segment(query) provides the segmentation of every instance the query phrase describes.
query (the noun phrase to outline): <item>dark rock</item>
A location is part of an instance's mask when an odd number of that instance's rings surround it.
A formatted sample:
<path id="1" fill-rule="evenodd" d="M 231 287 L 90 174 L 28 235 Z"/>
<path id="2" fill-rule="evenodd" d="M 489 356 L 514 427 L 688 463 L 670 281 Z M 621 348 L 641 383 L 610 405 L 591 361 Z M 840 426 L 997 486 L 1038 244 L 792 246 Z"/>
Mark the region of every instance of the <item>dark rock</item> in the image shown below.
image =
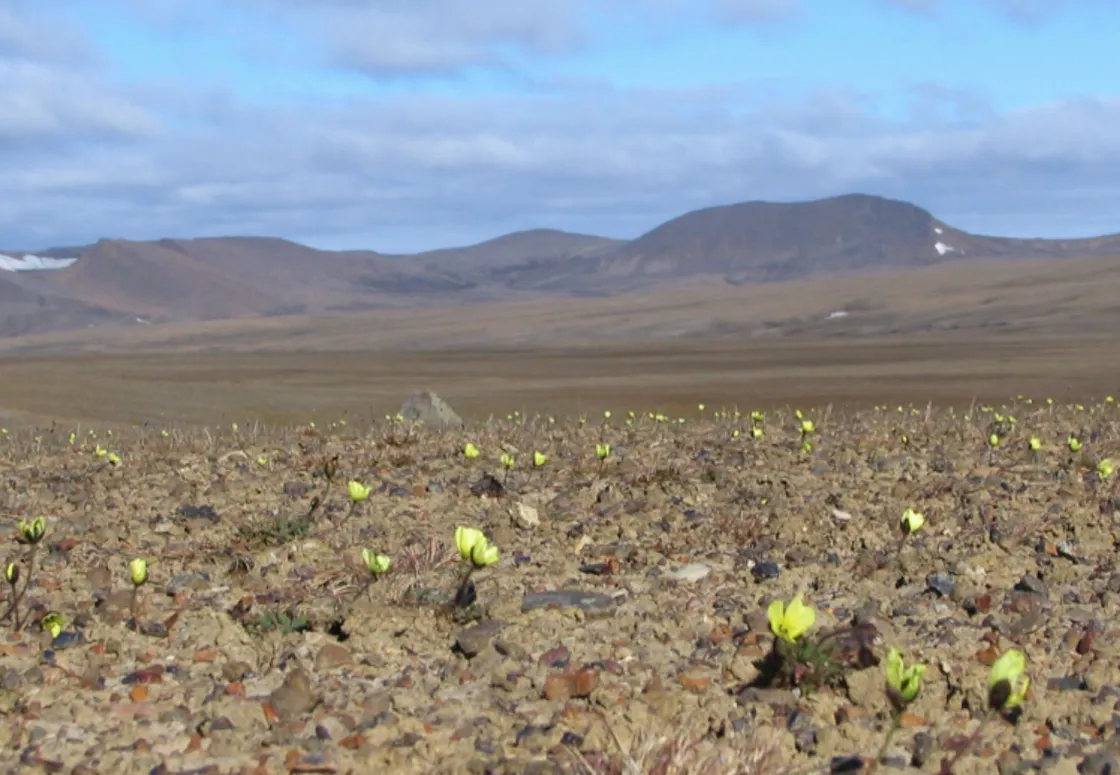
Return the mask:
<path id="1" fill-rule="evenodd" d="M 862 758 L 858 756 L 838 756 L 831 759 L 829 763 L 829 775 L 846 775 L 863 771 L 865 764 Z"/>
<path id="2" fill-rule="evenodd" d="M 207 504 L 203 505 L 183 505 L 178 509 L 178 513 L 181 517 L 189 519 L 206 519 L 212 522 L 216 523 L 220 521 L 220 517 L 212 505 Z"/>
<path id="3" fill-rule="evenodd" d="M 496 498 L 501 497 L 504 493 L 504 487 L 499 479 L 488 473 L 484 473 L 480 479 L 470 487 L 471 493 L 477 497 L 483 496 Z"/>
<path id="4" fill-rule="evenodd" d="M 775 579 L 779 577 L 781 570 L 780 566 L 776 563 L 771 561 L 764 561 L 755 564 L 751 570 L 751 574 L 756 581 L 761 581 L 771 579 Z"/>
<path id="5" fill-rule="evenodd" d="M 51 641 L 51 648 L 56 651 L 74 647 L 85 643 L 85 639 L 84 634 L 80 631 L 63 631 Z"/>

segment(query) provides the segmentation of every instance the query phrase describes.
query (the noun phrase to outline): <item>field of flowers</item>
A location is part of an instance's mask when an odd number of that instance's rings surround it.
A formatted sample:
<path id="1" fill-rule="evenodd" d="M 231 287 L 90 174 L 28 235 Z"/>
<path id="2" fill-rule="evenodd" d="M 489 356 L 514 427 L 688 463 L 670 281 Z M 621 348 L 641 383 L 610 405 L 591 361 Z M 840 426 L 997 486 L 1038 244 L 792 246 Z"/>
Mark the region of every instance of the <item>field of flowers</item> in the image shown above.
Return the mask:
<path id="1" fill-rule="evenodd" d="M 87 773 L 585 773 L 626 775 L 902 772 L 949 773 L 1117 773 L 1120 677 L 1117 463 L 1120 459 L 1120 412 L 1111 396 L 1068 406 L 1021 396 L 964 410 L 898 405 L 845 414 L 825 407 L 767 412 L 699 405 L 684 417 L 625 409 L 570 420 L 514 413 L 479 424 L 437 428 L 395 416 L 362 428 L 342 421 L 272 429 L 248 423 L 205 429 L 0 428 L 0 513 L 6 521 L 0 655 L 0 763 L 5 771 Z"/>

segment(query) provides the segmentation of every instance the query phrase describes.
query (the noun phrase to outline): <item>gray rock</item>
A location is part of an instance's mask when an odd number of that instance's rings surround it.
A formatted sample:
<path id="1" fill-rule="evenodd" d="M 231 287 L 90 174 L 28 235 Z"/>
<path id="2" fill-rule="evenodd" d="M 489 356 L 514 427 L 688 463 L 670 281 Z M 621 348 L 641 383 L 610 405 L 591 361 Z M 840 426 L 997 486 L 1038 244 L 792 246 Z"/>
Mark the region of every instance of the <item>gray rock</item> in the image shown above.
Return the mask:
<path id="1" fill-rule="evenodd" d="M 1105 751 L 1092 754 L 1084 758 L 1078 766 L 1077 771 L 1085 775 L 1120 775 L 1120 761 L 1118 761 L 1114 754 Z"/>
<path id="2" fill-rule="evenodd" d="M 943 573 L 932 573 L 927 578 L 927 582 L 928 588 L 934 591 L 939 595 L 944 597 L 948 597 L 952 595 L 955 588 L 955 582 L 953 578 Z"/>
<path id="3" fill-rule="evenodd" d="M 456 637 L 455 646 L 469 659 L 475 657 L 488 647 L 495 636 L 506 626 L 505 622 L 495 621 L 486 621 L 466 628 L 460 631 Z"/>
<path id="4" fill-rule="evenodd" d="M 1038 595 L 1045 598 L 1049 596 L 1048 588 L 1035 574 L 1028 573 L 1023 575 L 1019 582 L 1014 586 L 1015 590 Z"/>
<path id="5" fill-rule="evenodd" d="M 421 422 L 427 426 L 434 427 L 463 426 L 463 421 L 451 407 L 437 395 L 430 391 L 414 392 L 407 398 L 398 412 L 404 419 L 415 422 Z"/>
<path id="6" fill-rule="evenodd" d="M 527 612 L 535 609 L 553 607 L 561 608 L 570 607 L 577 607 L 586 613 L 603 615 L 613 613 L 616 603 L 613 597 L 599 593 L 581 590 L 564 589 L 532 593 L 525 595 L 522 602 L 522 611 Z"/>
<path id="7" fill-rule="evenodd" d="M 691 563 L 683 566 L 671 572 L 670 575 L 674 578 L 683 581 L 693 582 L 707 577 L 711 572 L 711 567 L 702 563 Z"/>

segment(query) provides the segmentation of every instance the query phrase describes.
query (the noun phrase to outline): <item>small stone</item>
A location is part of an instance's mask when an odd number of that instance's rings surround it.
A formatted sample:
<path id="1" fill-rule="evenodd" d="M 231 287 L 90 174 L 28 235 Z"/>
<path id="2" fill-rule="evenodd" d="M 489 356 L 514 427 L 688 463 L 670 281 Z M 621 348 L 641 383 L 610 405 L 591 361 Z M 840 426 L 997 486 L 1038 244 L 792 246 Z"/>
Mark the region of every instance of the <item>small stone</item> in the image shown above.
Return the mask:
<path id="1" fill-rule="evenodd" d="M 703 694 L 709 690 L 712 680 L 710 676 L 699 675 L 690 673 L 685 673 L 678 676 L 678 680 L 681 686 L 686 690 L 694 694 Z"/>
<path id="2" fill-rule="evenodd" d="M 829 775 L 846 775 L 863 771 L 865 765 L 863 759 L 858 756 L 838 756 L 832 758 L 829 763 Z"/>
<path id="3" fill-rule="evenodd" d="M 683 566 L 670 573 L 670 576 L 681 581 L 694 582 L 707 577 L 711 572 L 711 567 L 702 563 L 692 563 Z"/>
<path id="4" fill-rule="evenodd" d="M 522 612 L 526 612 L 540 608 L 554 608 L 576 607 L 588 614 L 608 615 L 614 612 L 617 603 L 613 597 L 599 593 L 574 589 L 561 589 L 527 594 L 522 599 Z"/>
<path id="5" fill-rule="evenodd" d="M 316 671 L 328 671 L 352 664 L 352 657 L 349 649 L 339 643 L 325 643 L 316 654 L 315 667 Z"/>
<path id="6" fill-rule="evenodd" d="M 755 564 L 751 569 L 752 576 L 757 581 L 775 579 L 780 576 L 781 569 L 778 563 L 770 561 L 764 561 Z"/>
<path id="7" fill-rule="evenodd" d="M 496 635 L 506 626 L 506 622 L 494 621 L 485 621 L 462 630 L 456 636 L 455 645 L 458 650 L 469 659 L 475 657 L 488 647 Z"/>
<path id="8" fill-rule="evenodd" d="M 563 668 L 568 665 L 570 654 L 567 647 L 560 645 L 543 653 L 537 662 L 545 667 L 554 668 Z"/>
<path id="9" fill-rule="evenodd" d="M 927 587 L 943 597 L 948 597 L 952 595 L 955 589 L 955 582 L 953 578 L 946 574 L 942 573 L 932 573 L 927 578 Z"/>
<path id="10" fill-rule="evenodd" d="M 1015 585 L 1014 589 L 1021 592 L 1025 592 L 1043 597 L 1048 597 L 1049 593 L 1047 586 L 1034 574 L 1028 573 L 1023 575 L 1019 581 Z"/>
<path id="11" fill-rule="evenodd" d="M 529 655 L 525 648 L 515 643 L 499 639 L 496 639 L 493 644 L 496 651 L 503 656 L 517 662 L 523 662 L 529 660 Z"/>
<path id="12" fill-rule="evenodd" d="M 1048 679 L 1047 684 L 1048 690 L 1058 692 L 1085 691 L 1088 687 L 1085 681 L 1081 676 L 1073 675 L 1058 677 Z"/>
<path id="13" fill-rule="evenodd" d="M 562 673 L 554 673 L 547 676 L 545 686 L 545 698 L 549 700 L 563 700 L 588 697 L 598 684 L 598 672 L 591 670 L 583 669 L 577 671 Z"/>
<path id="14" fill-rule="evenodd" d="M 269 697 L 269 704 L 279 718 L 284 721 L 294 720 L 312 709 L 317 702 L 311 691 L 311 685 L 310 678 L 301 670 L 297 669 L 287 676 L 282 686 L 273 691 Z"/>
<path id="15" fill-rule="evenodd" d="M 513 518 L 516 525 L 523 529 L 530 529 L 539 527 L 540 523 L 540 518 L 537 509 L 524 503 L 517 502 L 513 510 Z"/>

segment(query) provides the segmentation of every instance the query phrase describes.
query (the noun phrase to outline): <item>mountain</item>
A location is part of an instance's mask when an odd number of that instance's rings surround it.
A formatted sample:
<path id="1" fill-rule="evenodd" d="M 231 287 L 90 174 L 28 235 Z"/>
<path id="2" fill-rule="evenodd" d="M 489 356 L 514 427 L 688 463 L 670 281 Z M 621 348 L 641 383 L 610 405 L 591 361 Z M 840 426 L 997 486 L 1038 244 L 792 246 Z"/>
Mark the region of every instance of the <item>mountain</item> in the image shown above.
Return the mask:
<path id="1" fill-rule="evenodd" d="M 671 290 L 698 283 L 736 286 L 818 277 L 836 277 L 882 269 L 922 267 L 962 259 L 1025 259 L 1120 254 L 1120 234 L 1085 240 L 1026 240 L 974 235 L 952 227 L 914 204 L 867 195 L 854 194 L 801 203 L 750 202 L 702 209 L 679 216 L 630 241 L 541 229 L 512 233 L 480 244 L 402 256 L 366 251 L 323 251 L 278 238 L 234 237 L 140 241 L 106 238 L 90 246 L 41 250 L 25 259 L 22 254 L 1 255 L 0 288 L 0 336 L 74 328 L 299 315 L 334 315 L 366 310 L 461 307 L 489 302 L 604 296 L 636 291 Z"/>

